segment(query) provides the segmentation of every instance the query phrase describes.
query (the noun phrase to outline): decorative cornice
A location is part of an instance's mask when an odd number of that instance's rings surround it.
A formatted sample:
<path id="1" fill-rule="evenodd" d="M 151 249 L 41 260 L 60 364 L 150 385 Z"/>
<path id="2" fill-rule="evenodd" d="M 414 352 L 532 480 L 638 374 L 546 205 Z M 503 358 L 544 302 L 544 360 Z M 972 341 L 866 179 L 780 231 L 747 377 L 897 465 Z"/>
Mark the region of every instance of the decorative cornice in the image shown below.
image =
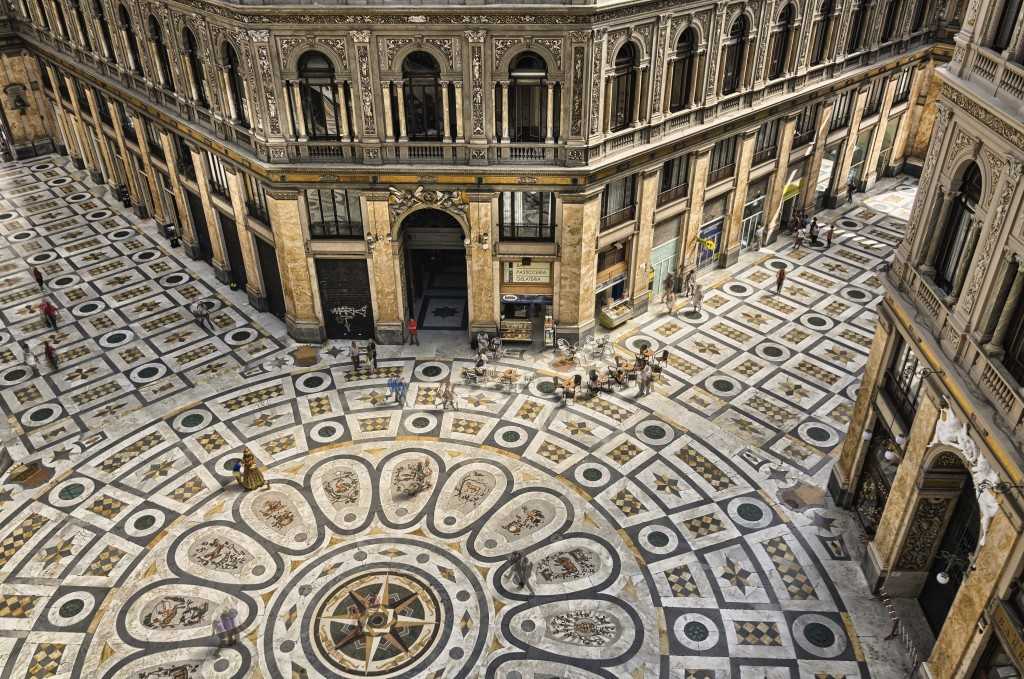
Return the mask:
<path id="1" fill-rule="evenodd" d="M 1017 148 L 1024 148 L 1024 133 L 1011 125 L 977 101 L 963 93 L 949 84 L 944 82 L 941 86 L 941 95 L 958 107 L 968 113 L 986 127 L 997 133 Z"/>

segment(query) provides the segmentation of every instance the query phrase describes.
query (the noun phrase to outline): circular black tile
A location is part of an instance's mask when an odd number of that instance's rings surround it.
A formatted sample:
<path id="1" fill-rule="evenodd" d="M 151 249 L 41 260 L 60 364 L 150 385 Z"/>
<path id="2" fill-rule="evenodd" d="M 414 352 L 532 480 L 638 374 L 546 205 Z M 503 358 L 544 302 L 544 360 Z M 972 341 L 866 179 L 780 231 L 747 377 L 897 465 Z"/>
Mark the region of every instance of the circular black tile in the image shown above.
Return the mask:
<path id="1" fill-rule="evenodd" d="M 820 427 L 812 426 L 806 429 L 806 432 L 809 437 L 816 441 L 821 442 L 827 441 L 831 436 L 830 432 Z"/>
<path id="2" fill-rule="evenodd" d="M 658 548 L 663 547 L 669 544 L 669 537 L 664 533 L 660 531 L 653 531 L 647 536 L 650 544 Z"/>
<path id="3" fill-rule="evenodd" d="M 657 439 L 665 436 L 666 432 L 664 428 L 660 426 L 652 424 L 647 426 L 643 429 L 643 433 L 648 437 Z"/>
<path id="4" fill-rule="evenodd" d="M 537 384 L 537 389 L 542 393 L 550 395 L 554 392 L 556 388 L 554 383 L 550 381 L 544 381 Z"/>
<path id="5" fill-rule="evenodd" d="M 753 522 L 761 520 L 764 515 L 763 509 L 753 504 L 742 504 L 737 508 L 737 512 L 742 519 Z"/>
<path id="6" fill-rule="evenodd" d="M 200 425 L 204 421 L 204 417 L 202 415 L 195 413 L 184 416 L 181 422 L 184 426 L 189 427 L 194 427 Z"/>
<path id="7" fill-rule="evenodd" d="M 49 407 L 44 407 L 34 410 L 28 418 L 34 422 L 38 422 L 46 420 L 54 415 L 54 410 Z"/>
<path id="8" fill-rule="evenodd" d="M 684 625 L 683 631 L 687 638 L 695 642 L 701 642 L 705 640 L 709 637 L 710 633 L 704 624 L 696 621 L 690 621 Z"/>
<path id="9" fill-rule="evenodd" d="M 438 366 L 430 365 L 423 368 L 422 374 L 427 377 L 435 377 L 439 375 L 444 371 Z"/>
<path id="10" fill-rule="evenodd" d="M 9 371 L 4 376 L 6 380 L 12 382 L 16 382 L 22 379 L 27 375 L 27 371 L 22 368 L 16 368 Z"/>
<path id="11" fill-rule="evenodd" d="M 449 650 L 449 657 L 454 660 L 459 660 L 464 656 L 464 652 L 462 648 L 454 647 Z"/>
<path id="12" fill-rule="evenodd" d="M 229 660 L 225 658 L 220 658 L 213 663 L 213 668 L 216 672 L 220 673 L 225 672 L 229 668 L 230 664 Z"/>
<path id="13" fill-rule="evenodd" d="M 286 654 L 291 652 L 295 646 L 295 642 L 291 640 L 286 640 L 281 644 L 279 648 L 280 648 L 281 652 Z"/>
<path id="14" fill-rule="evenodd" d="M 304 380 L 304 386 L 311 388 L 315 388 L 319 387 L 324 384 L 325 381 L 323 377 L 319 375 L 312 375 Z"/>
<path id="15" fill-rule="evenodd" d="M 153 366 L 148 366 L 138 371 L 137 376 L 141 378 L 146 379 L 150 378 L 158 374 L 158 369 Z"/>
<path id="16" fill-rule="evenodd" d="M 701 317 L 700 313 L 692 310 L 683 313 L 682 315 L 687 318 L 693 320 L 699 319 Z"/>
<path id="17" fill-rule="evenodd" d="M 587 480 L 592 482 L 596 482 L 600 480 L 603 476 L 600 470 L 595 468 L 589 468 L 583 471 L 582 476 Z"/>
<path id="18" fill-rule="evenodd" d="M 412 423 L 415 427 L 420 428 L 424 428 L 430 425 L 430 421 L 428 418 L 420 416 L 413 419 Z"/>
<path id="19" fill-rule="evenodd" d="M 84 485 L 80 483 L 73 483 L 62 487 L 57 496 L 62 500 L 69 501 L 75 499 L 83 493 L 85 489 Z"/>
<path id="20" fill-rule="evenodd" d="M 156 518 L 151 515 L 143 515 L 136 520 L 133 525 L 137 530 L 142 531 L 148 530 L 150 528 L 156 523 Z"/>
<path id="21" fill-rule="evenodd" d="M 807 318 L 807 323 L 812 326 L 819 327 L 824 327 L 828 325 L 827 321 L 821 317 L 812 316 Z"/>
<path id="22" fill-rule="evenodd" d="M 777 358 L 783 356 L 783 351 L 777 347 L 772 346 L 768 346 L 763 350 L 765 355 L 770 357 Z"/>
<path id="23" fill-rule="evenodd" d="M 821 648 L 827 648 L 831 646 L 835 643 L 836 639 L 834 632 L 825 625 L 817 622 L 810 622 L 804 629 L 804 634 L 809 642 Z"/>
<path id="24" fill-rule="evenodd" d="M 523 631 L 528 633 L 532 632 L 536 629 L 536 625 L 534 621 L 529 619 L 525 619 L 521 624 L 521 628 Z"/>
<path id="25" fill-rule="evenodd" d="M 79 599 L 71 599 L 62 604 L 59 609 L 60 616 L 64 618 L 71 618 L 79 614 L 83 609 L 84 611 L 85 603 Z"/>
<path id="26" fill-rule="evenodd" d="M 719 379 L 720 380 L 714 380 L 712 384 L 718 389 L 722 391 L 730 391 L 735 387 L 731 382 Z"/>

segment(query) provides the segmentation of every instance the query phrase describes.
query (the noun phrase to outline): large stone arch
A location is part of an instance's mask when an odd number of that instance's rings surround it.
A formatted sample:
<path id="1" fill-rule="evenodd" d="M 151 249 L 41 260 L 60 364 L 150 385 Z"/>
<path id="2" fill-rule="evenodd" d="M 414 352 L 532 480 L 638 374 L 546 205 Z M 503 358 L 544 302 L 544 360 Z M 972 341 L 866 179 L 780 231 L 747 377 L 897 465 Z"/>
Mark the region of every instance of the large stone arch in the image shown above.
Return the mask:
<path id="1" fill-rule="evenodd" d="M 423 202 L 405 207 L 399 211 L 395 210 L 395 204 L 389 200 L 389 210 L 391 217 L 390 238 L 396 241 L 400 239 L 403 233 L 403 226 L 408 217 L 418 212 L 432 210 L 443 214 L 452 219 L 459 226 L 462 231 L 464 239 L 470 239 L 470 226 L 467 214 L 449 207 L 443 207 L 435 203 Z"/>
<path id="2" fill-rule="evenodd" d="M 523 42 L 511 46 L 503 55 L 495 67 L 495 77 L 502 79 L 506 79 L 512 61 L 519 55 L 525 52 L 533 52 L 545 60 L 548 76 L 560 73 L 559 61 L 553 53 L 546 47 L 536 42 Z"/>
<path id="3" fill-rule="evenodd" d="M 436 46 L 425 41 L 421 42 L 415 41 L 408 44 L 403 45 L 396 50 L 389 64 L 382 64 L 383 69 L 381 75 L 381 79 L 400 79 L 402 75 L 402 64 L 409 55 L 415 52 L 423 52 L 429 54 L 437 62 L 439 69 L 439 80 L 446 80 L 461 79 L 463 75 L 461 69 L 452 69 L 449 57 Z"/>

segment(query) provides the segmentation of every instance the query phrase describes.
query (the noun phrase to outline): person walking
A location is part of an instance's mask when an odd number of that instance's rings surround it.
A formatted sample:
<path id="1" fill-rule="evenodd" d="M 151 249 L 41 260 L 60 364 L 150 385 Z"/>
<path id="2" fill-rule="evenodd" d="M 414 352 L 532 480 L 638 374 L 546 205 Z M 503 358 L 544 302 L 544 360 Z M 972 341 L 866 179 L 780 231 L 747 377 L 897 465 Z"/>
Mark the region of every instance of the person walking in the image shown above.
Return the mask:
<path id="1" fill-rule="evenodd" d="M 57 308 L 47 299 L 45 299 L 40 305 L 40 309 L 47 323 L 52 330 L 57 330 Z"/>
<path id="2" fill-rule="evenodd" d="M 415 345 L 419 346 L 418 333 L 418 325 L 416 319 L 410 315 L 407 325 L 409 336 L 409 345 Z"/>
<path id="3" fill-rule="evenodd" d="M 696 274 L 695 270 L 690 270 L 687 274 L 685 279 L 684 288 L 684 295 L 691 296 L 696 280 Z"/>
<path id="4" fill-rule="evenodd" d="M 853 180 L 849 180 L 847 184 L 847 190 L 848 202 L 853 202 L 855 193 L 857 188 L 857 184 Z"/>
<path id="5" fill-rule="evenodd" d="M 207 306 L 204 301 L 200 300 L 193 304 L 191 310 L 198 325 L 204 329 L 213 329 L 208 327 L 209 321 L 209 311 Z"/>
<path id="6" fill-rule="evenodd" d="M 784 262 L 781 267 L 778 269 L 776 277 L 776 294 L 781 294 L 783 286 L 786 276 L 786 265 Z"/>
<path id="7" fill-rule="evenodd" d="M 41 271 L 36 267 L 31 267 L 32 274 L 40 289 L 45 289 L 45 282 L 44 277 Z"/>
<path id="8" fill-rule="evenodd" d="M 650 392 L 653 379 L 653 372 L 650 365 L 646 364 L 638 376 L 639 396 L 647 396 Z"/>
<path id="9" fill-rule="evenodd" d="M 46 340 L 44 343 L 44 353 L 52 371 L 57 371 L 59 368 L 59 359 L 57 353 L 50 340 Z"/>
<path id="10" fill-rule="evenodd" d="M 458 409 L 456 402 L 456 395 L 453 387 L 450 382 L 446 382 L 443 387 L 441 393 L 443 410 L 446 410 L 450 408 L 457 411 Z"/>
<path id="11" fill-rule="evenodd" d="M 402 377 L 398 377 L 396 387 L 396 403 L 397 403 L 404 407 L 406 401 L 406 397 L 408 386 Z"/>
<path id="12" fill-rule="evenodd" d="M 700 283 L 696 283 L 694 286 L 691 302 L 692 300 L 693 309 L 696 313 L 700 313 L 702 309 L 703 295 L 703 287 Z"/>
<path id="13" fill-rule="evenodd" d="M 367 350 L 367 359 L 373 371 L 377 371 L 377 353 L 376 346 L 372 339 L 368 341 Z"/>
<path id="14" fill-rule="evenodd" d="M 20 343 L 23 354 L 24 362 L 31 375 L 35 375 L 37 367 L 37 361 L 36 357 L 25 342 Z"/>
<path id="15" fill-rule="evenodd" d="M 663 296 L 662 300 L 666 307 L 666 313 L 671 313 L 674 302 L 675 294 L 675 276 L 670 272 L 665 275 L 662 283 L 663 285 Z"/>
<path id="16" fill-rule="evenodd" d="M 387 381 L 387 390 L 389 397 L 393 397 L 396 393 L 397 389 L 396 385 L 398 378 L 397 376 L 391 376 Z"/>
<path id="17" fill-rule="evenodd" d="M 350 357 L 354 371 L 360 370 L 360 349 L 356 341 L 352 340 L 350 347 Z"/>
<path id="18" fill-rule="evenodd" d="M 533 589 L 530 583 L 530 578 L 532 571 L 532 565 L 527 556 L 520 552 L 516 551 L 511 554 L 508 559 L 509 571 L 513 582 L 518 590 L 528 586 L 532 594 Z"/>
<path id="19" fill-rule="evenodd" d="M 829 224 L 826 235 L 826 249 L 829 249 L 831 247 L 834 235 L 834 224 Z"/>

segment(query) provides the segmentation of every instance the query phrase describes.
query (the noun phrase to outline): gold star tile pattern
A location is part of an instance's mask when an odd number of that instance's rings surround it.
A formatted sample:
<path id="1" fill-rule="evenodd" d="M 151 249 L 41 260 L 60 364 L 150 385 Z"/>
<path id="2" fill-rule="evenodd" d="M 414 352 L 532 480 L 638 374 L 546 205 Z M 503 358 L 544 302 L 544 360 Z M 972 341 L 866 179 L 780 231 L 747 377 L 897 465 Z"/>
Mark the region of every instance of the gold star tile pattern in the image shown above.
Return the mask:
<path id="1" fill-rule="evenodd" d="M 727 476 L 708 458 L 694 449 L 688 447 L 675 454 L 682 462 L 692 469 L 717 491 L 732 487 L 735 483 Z"/>
<path id="2" fill-rule="evenodd" d="M 169 494 L 169 498 L 180 503 L 186 503 L 193 497 L 207 488 L 205 482 L 197 475 L 187 480 L 177 487 Z"/>
<path id="3" fill-rule="evenodd" d="M 800 600 L 819 599 L 815 588 L 787 542 L 782 535 L 765 541 L 761 543 L 781 578 L 791 598 Z"/>
<path id="4" fill-rule="evenodd" d="M 473 435 L 478 435 L 484 423 L 480 421 L 462 418 L 454 418 L 452 425 L 452 431 L 457 433 Z"/>
<path id="5" fill-rule="evenodd" d="M 538 454 L 557 464 L 562 462 L 571 457 L 572 453 L 566 449 L 555 444 L 550 441 L 544 441 L 538 449 Z"/>
<path id="6" fill-rule="evenodd" d="M 121 511 L 125 507 L 126 503 L 114 497 L 105 494 L 101 494 L 92 501 L 85 509 L 107 519 L 113 520 Z"/>
<path id="7" fill-rule="evenodd" d="M 688 530 L 690 534 L 696 538 L 702 538 L 723 531 L 725 526 L 719 517 L 714 513 L 704 515 L 695 517 L 683 521 L 684 527 Z"/>
<path id="8" fill-rule="evenodd" d="M 329 414 L 333 412 L 333 407 L 329 397 L 325 396 L 316 396 L 308 398 L 308 406 L 311 414 L 317 416 Z"/>
<path id="9" fill-rule="evenodd" d="M 609 450 L 608 456 L 620 465 L 625 465 L 642 452 L 641 448 L 629 441 L 623 441 L 610 451 Z"/>
<path id="10" fill-rule="evenodd" d="M 625 516 L 629 517 L 648 511 L 643 502 L 627 489 L 623 488 L 611 498 L 612 502 Z"/>
<path id="11" fill-rule="evenodd" d="M 515 417 L 532 422 L 543 410 L 544 405 L 531 399 L 527 399 L 522 402 Z"/>
<path id="12" fill-rule="evenodd" d="M 213 453 L 227 446 L 228 444 L 225 438 L 216 430 L 209 430 L 196 437 L 196 441 L 203 449 L 206 453 Z"/>
<path id="13" fill-rule="evenodd" d="M 360 431 L 364 433 L 369 433 L 385 431 L 389 428 L 391 417 L 387 416 L 379 417 L 364 418 L 359 420 Z"/>
<path id="14" fill-rule="evenodd" d="M 293 433 L 289 433 L 270 440 L 266 442 L 262 445 L 262 449 L 269 454 L 274 455 L 284 452 L 295 447 L 296 443 L 296 438 Z"/>

